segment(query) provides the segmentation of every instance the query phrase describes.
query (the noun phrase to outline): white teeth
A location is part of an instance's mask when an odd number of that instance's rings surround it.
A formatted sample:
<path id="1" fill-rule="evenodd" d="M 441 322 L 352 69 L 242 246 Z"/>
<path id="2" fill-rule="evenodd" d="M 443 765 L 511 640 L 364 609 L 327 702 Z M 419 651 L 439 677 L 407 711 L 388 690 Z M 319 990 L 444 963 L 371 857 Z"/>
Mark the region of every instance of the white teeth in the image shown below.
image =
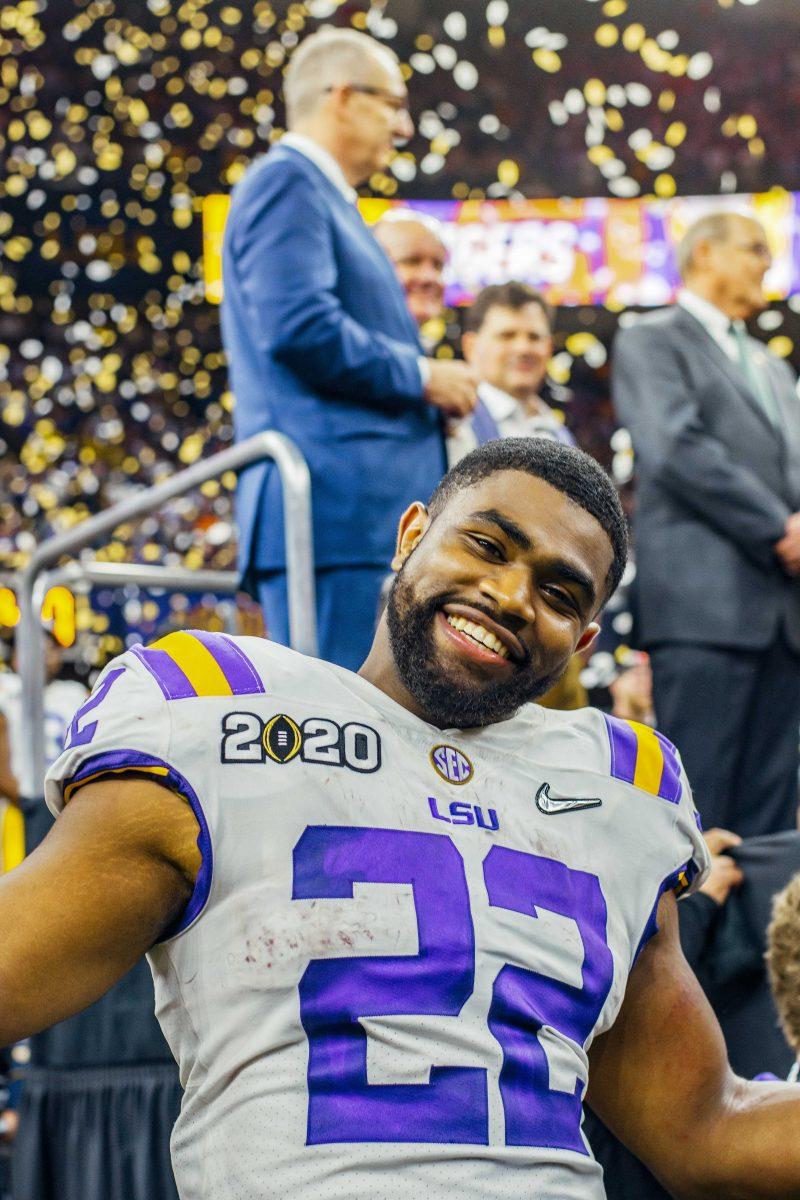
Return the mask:
<path id="1" fill-rule="evenodd" d="M 450 625 L 459 631 L 465 633 L 475 641 L 486 646 L 506 660 L 509 654 L 508 648 L 493 634 L 481 625 L 471 622 L 460 616 L 447 615 L 446 619 Z"/>

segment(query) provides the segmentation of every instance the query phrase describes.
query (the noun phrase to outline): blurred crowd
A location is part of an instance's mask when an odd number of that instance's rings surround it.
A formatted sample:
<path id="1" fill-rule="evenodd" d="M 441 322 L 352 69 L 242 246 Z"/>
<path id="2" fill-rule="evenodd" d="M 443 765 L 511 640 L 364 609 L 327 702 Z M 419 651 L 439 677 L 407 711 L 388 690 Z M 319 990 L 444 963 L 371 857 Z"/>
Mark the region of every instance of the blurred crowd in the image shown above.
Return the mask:
<path id="1" fill-rule="evenodd" d="M 789 24 L 749 20 L 750 10 L 707 4 L 702 24 L 678 6 L 668 16 L 646 0 L 600 6 L 539 4 L 535 23 L 525 7 L 498 2 L 461 13 L 448 4 L 338 4 L 331 0 L 245 6 L 213 0 L 59 3 L 23 0 L 5 7 L 0 35 L 0 240 L 0 569 L 15 571 L 38 541 L 231 441 L 231 405 L 216 309 L 203 299 L 199 200 L 209 192 L 229 190 L 251 159 L 282 133 L 284 118 L 279 93 L 282 72 L 301 36 L 329 20 L 366 29 L 398 51 L 410 81 L 417 131 L 388 169 L 369 181 L 368 194 L 421 197 L 706 192 L 800 186 L 791 121 L 800 89 L 800 52 Z M 120 532 L 99 555 L 107 559 L 231 568 L 231 477 L 171 506 L 160 516 Z M 577 353 L 548 398 L 561 407 L 578 442 L 609 466 L 614 457 L 605 365 L 591 366 Z M 560 353 L 571 334 L 589 329 L 607 346 L 617 317 L 598 309 L 560 312 L 554 349 Z M 797 315 L 784 306 L 766 315 L 791 334 Z M 741 64 L 751 61 L 756 46 L 762 66 L 757 78 Z M 460 314 L 449 314 L 449 341 L 456 344 Z"/>

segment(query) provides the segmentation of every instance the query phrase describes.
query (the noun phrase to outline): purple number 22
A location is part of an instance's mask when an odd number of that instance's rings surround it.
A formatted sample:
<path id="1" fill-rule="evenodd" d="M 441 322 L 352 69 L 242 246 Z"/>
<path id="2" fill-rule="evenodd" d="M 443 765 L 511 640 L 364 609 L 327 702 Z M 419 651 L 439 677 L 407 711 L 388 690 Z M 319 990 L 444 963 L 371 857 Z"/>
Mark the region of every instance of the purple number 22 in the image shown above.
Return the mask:
<path id="1" fill-rule="evenodd" d="M 419 953 L 415 955 L 312 960 L 300 981 L 301 1019 L 309 1041 L 307 1143 L 406 1142 L 488 1144 L 487 1072 L 485 1068 L 432 1066 L 428 1084 L 369 1084 L 367 1077 L 367 1036 L 358 1018 L 399 1015 L 457 1016 L 473 991 L 475 960 L 474 932 L 463 861 L 453 841 L 445 835 L 406 831 L 318 826 L 306 829 L 294 850 L 294 899 L 352 898 L 354 882 L 411 884 L 417 916 Z M 606 940 L 606 905 L 596 876 L 570 869 L 558 861 L 494 846 L 483 863 L 489 905 L 537 918 L 536 905 L 574 920 L 583 944 L 582 987 L 574 987 L 535 971 L 507 965 L 496 975 L 488 1026 L 504 1052 L 499 1082 L 509 1145 L 556 1147 L 586 1153 L 580 1131 L 582 1080 L 571 1093 L 550 1089 L 548 1060 L 536 1035 L 544 1025 L 583 1047 L 598 1018 L 613 980 L 613 962 Z"/>

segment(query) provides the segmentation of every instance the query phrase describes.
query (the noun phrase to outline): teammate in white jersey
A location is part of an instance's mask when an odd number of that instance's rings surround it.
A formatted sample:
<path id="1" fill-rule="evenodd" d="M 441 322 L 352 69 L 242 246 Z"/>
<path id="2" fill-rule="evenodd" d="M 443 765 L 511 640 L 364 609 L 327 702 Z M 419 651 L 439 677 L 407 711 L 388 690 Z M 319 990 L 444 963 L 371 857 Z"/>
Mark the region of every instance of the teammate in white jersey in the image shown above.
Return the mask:
<path id="1" fill-rule="evenodd" d="M 158 1016 L 180 1066 L 186 1096 L 171 1147 L 182 1200 L 519 1200 L 601 1200 L 603 1181 L 581 1131 L 582 1102 L 586 1093 L 602 1118 L 680 1197 L 800 1197 L 800 1088 L 785 1083 L 751 1084 L 732 1077 L 717 1024 L 679 949 L 674 894 L 702 877 L 708 859 L 675 748 L 653 730 L 587 710 L 560 714 L 528 704 L 597 633 L 596 615 L 620 578 L 626 551 L 625 523 L 611 482 L 590 458 L 558 443 L 528 439 L 491 442 L 459 462 L 425 508 L 414 504 L 400 521 L 395 584 L 371 652 L 359 675 L 251 638 L 181 632 L 112 662 L 71 725 L 66 750 L 49 774 L 46 795 L 60 817 L 39 850 L 0 885 L 0 1040 L 15 1039 L 87 1005 L 147 951 L 155 978 Z"/>
<path id="2" fill-rule="evenodd" d="M 21 862 L 25 852 L 25 820 L 20 804 L 19 780 L 22 775 L 25 748 L 23 740 L 22 707 L 22 684 L 18 674 L 9 671 L 0 673 L 0 874 L 13 869 Z M 57 677 L 63 666 L 63 653 L 56 639 L 48 632 L 45 643 L 47 684 L 44 694 L 45 769 L 58 758 L 63 748 L 65 733 L 77 707 L 86 699 L 87 689 L 77 681 L 64 680 Z"/>

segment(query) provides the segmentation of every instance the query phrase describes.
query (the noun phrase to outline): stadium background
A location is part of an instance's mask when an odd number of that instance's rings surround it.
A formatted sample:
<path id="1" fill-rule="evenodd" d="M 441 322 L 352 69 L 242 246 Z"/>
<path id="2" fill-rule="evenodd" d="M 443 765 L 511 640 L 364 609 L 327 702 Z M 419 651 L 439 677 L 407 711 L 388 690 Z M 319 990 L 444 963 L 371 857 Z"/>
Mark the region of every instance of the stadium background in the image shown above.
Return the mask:
<path id="1" fill-rule="evenodd" d="M 550 196 L 662 196 L 800 189 L 795 123 L 800 99 L 800 7 L 792 0 L 537 0 L 536 4 L 493 0 L 403 0 L 242 4 L 226 0 L 20 0 L 0 13 L 0 569 L 9 574 L 22 566 L 35 543 L 232 441 L 231 402 L 219 332 L 219 309 L 205 298 L 201 201 L 210 194 L 229 191 L 249 162 L 282 134 L 281 74 L 301 36 L 326 23 L 355 26 L 392 45 L 405 67 L 417 129 L 414 139 L 362 192 L 373 197 L 471 200 Z M 619 314 L 605 307 L 560 308 L 556 348 L 559 366 L 551 397 L 584 448 L 626 477 L 625 444 L 616 439 L 608 392 L 607 351 Z M 235 556 L 231 513 L 232 475 L 135 526 L 120 528 L 96 558 L 232 570 Z M 236 603 L 106 588 L 79 597 L 72 669 L 86 677 L 130 640 L 148 637 L 199 603 L 193 622 L 233 628 Z M 800 297 L 789 297 L 763 313 L 754 332 L 800 367 Z M 458 341 L 459 313 L 448 313 L 437 354 L 451 354 Z M 0 604 L 0 625 L 14 617 Z"/>

